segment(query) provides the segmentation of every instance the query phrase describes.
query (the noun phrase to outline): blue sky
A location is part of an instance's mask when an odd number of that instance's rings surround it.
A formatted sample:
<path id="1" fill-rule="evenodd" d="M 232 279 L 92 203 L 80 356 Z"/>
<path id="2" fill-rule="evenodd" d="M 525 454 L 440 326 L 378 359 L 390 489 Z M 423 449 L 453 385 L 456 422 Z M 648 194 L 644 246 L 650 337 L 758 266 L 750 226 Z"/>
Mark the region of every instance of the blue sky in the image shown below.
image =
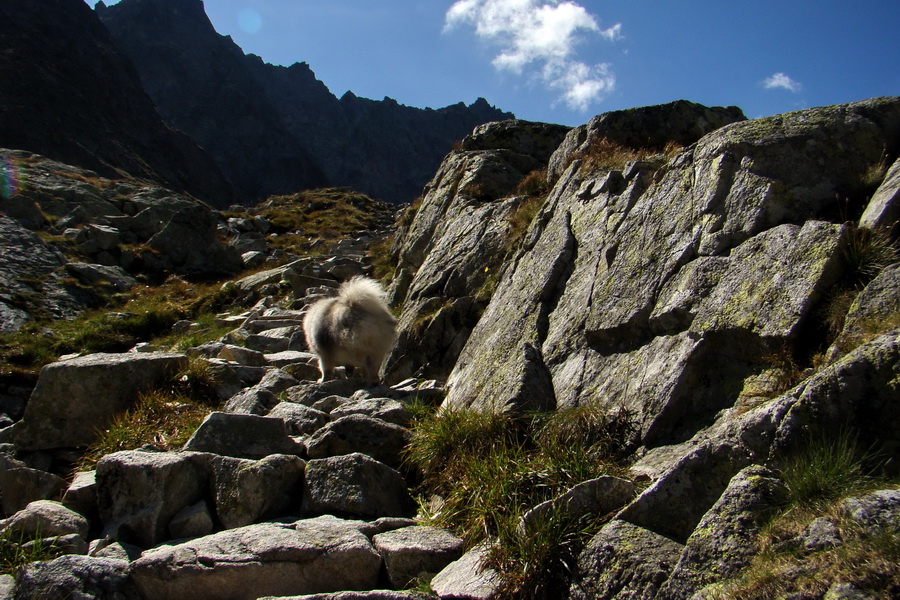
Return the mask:
<path id="1" fill-rule="evenodd" d="M 337 97 L 350 90 L 359 96 L 378 99 L 388 96 L 408 106 L 437 108 L 462 101 L 468 104 L 480 96 L 523 119 L 577 125 L 602 112 L 685 99 L 708 105 L 738 105 L 750 118 L 900 93 L 900 0 L 812 1 L 615 0 L 205 0 L 206 11 L 218 32 L 230 36 L 247 53 L 255 53 L 269 63 L 287 65 L 304 60 Z"/>

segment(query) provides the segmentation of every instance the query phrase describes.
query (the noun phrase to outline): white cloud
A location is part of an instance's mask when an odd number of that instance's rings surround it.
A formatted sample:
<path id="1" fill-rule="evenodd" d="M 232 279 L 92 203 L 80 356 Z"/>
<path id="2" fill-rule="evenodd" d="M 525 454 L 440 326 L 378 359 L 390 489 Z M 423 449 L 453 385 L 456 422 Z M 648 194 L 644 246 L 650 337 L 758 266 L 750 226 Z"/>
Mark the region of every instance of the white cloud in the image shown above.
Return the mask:
<path id="1" fill-rule="evenodd" d="M 794 80 L 784 73 L 778 72 L 764 80 L 763 84 L 766 89 L 774 89 L 781 88 L 796 93 L 802 89 L 802 84 Z"/>
<path id="2" fill-rule="evenodd" d="M 457 0 L 445 15 L 445 31 L 461 25 L 473 25 L 477 36 L 498 44 L 501 52 L 491 61 L 495 68 L 519 74 L 532 73 L 545 85 L 560 92 L 560 97 L 570 108 L 586 111 L 590 105 L 608 95 L 615 88 L 615 78 L 608 63 L 590 66 L 576 59 L 576 47 L 586 34 L 594 35 L 611 42 L 621 39 L 621 23 L 602 30 L 595 17 L 578 4 L 569 0 Z"/>

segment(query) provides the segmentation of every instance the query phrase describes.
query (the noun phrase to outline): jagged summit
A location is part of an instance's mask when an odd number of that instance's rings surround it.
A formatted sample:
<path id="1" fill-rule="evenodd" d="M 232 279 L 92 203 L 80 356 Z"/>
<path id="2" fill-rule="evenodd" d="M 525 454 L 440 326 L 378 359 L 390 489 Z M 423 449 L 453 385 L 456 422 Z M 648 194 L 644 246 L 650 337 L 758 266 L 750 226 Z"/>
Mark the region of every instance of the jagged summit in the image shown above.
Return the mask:
<path id="1" fill-rule="evenodd" d="M 396 202 L 409 201 L 417 196 L 452 145 L 481 123 L 512 118 L 511 114 L 500 111 L 481 99 L 469 106 L 462 103 L 436 110 L 407 107 L 392 99 L 372 100 L 347 92 L 339 100 L 315 75 L 309 64 L 300 61 L 288 67 L 272 65 L 257 56 L 245 54 L 229 37 L 216 33 L 199 0 L 123 0 L 114 6 L 98 7 L 97 13 L 121 48 L 132 59 L 147 90 L 162 115 L 176 127 L 186 132 L 210 153 L 244 198 L 251 200 L 263 199 L 269 195 L 328 185 L 349 186 L 380 199 Z"/>

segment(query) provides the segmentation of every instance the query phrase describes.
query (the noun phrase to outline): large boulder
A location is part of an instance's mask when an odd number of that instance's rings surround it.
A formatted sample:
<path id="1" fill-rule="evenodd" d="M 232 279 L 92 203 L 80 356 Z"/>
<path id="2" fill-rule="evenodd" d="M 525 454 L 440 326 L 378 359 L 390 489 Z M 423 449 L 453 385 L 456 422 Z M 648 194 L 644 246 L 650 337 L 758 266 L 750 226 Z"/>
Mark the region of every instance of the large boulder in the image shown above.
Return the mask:
<path id="1" fill-rule="evenodd" d="M 4 535 L 25 536 L 30 539 L 38 537 L 45 538 L 75 534 L 86 540 L 88 536 L 89 526 L 87 519 L 83 516 L 57 502 L 42 500 L 31 503 L 2 523 L 2 531 Z"/>
<path id="2" fill-rule="evenodd" d="M 122 451 L 105 456 L 97 464 L 96 472 L 98 509 L 105 536 L 146 548 L 172 538 L 169 528 L 172 519 L 182 510 L 199 502 L 206 496 L 210 478 L 204 455 L 196 453 L 171 453 L 136 451 Z"/>
<path id="3" fill-rule="evenodd" d="M 373 544 L 382 557 L 391 583 L 397 589 L 407 588 L 419 577 L 439 573 L 449 564 L 461 557 L 463 549 L 463 540 L 446 530 L 425 526 L 409 526 L 373 536 Z"/>
<path id="4" fill-rule="evenodd" d="M 256 461 L 251 460 L 216 456 L 211 456 L 216 515 L 222 527 L 228 529 L 244 526 L 263 520 L 291 515 L 299 515 L 303 492 L 304 461 L 296 456 L 275 454 Z"/>
<path id="5" fill-rule="evenodd" d="M 490 600 L 498 596 L 502 581 L 498 572 L 485 564 L 490 548 L 488 544 L 482 543 L 469 550 L 459 559 L 451 563 L 432 578 L 430 585 L 433 591 L 442 598 L 457 598 L 469 600 Z"/>
<path id="6" fill-rule="evenodd" d="M 15 599 L 40 598 L 44 600 L 60 600 L 105 598 L 127 600 L 142 600 L 143 598 L 127 573 L 128 564 L 125 560 L 69 555 L 49 561 L 32 562 L 26 565 L 16 573 Z"/>
<path id="7" fill-rule="evenodd" d="M 168 353 L 136 353 L 112 354 L 98 353 L 52 363 L 43 368 L 16 434 L 15 443 L 21 450 L 33 450 L 84 446 L 94 441 L 97 431 L 108 425 L 116 415 L 130 408 L 141 393 L 162 385 L 187 366 L 188 360 L 184 355 Z"/>
<path id="8" fill-rule="evenodd" d="M 410 439 L 410 432 L 401 426 L 361 414 L 348 414 L 330 422 L 314 433 L 305 442 L 308 456 L 315 459 L 360 452 L 392 467 L 399 467 L 402 451 Z"/>
<path id="9" fill-rule="evenodd" d="M 33 501 L 50 499 L 54 500 L 59 498 L 66 488 L 66 481 L 58 476 L 39 469 L 30 468 L 24 463 L 11 458 L 5 455 L 0 455 L 0 506 L 4 515 L 10 515 L 24 508 Z"/>
<path id="10" fill-rule="evenodd" d="M 876 229 L 883 229 L 890 233 L 897 233 L 897 224 L 900 219 L 900 159 L 897 159 L 887 171 L 884 180 L 876 191 L 860 219 L 860 226 Z"/>
<path id="11" fill-rule="evenodd" d="M 197 598 L 216 598 L 222 600 L 250 600 L 264 596 L 284 596 L 328 592 L 350 589 L 372 589 L 376 587 L 382 560 L 366 536 L 359 531 L 360 523 L 327 517 L 291 523 L 265 523 L 233 529 L 172 546 L 165 546 L 146 552 L 129 566 L 129 574 L 144 597 L 162 600 L 193 600 Z"/>
<path id="12" fill-rule="evenodd" d="M 148 241 L 148 245 L 170 263 L 174 270 L 187 275 L 208 277 L 233 275 L 239 272 L 243 265 L 240 254 L 234 249 L 224 245 L 217 237 L 217 215 L 205 206 L 198 204 L 184 209 L 176 213 L 160 232 L 155 235 Z"/>
<path id="13" fill-rule="evenodd" d="M 301 454 L 304 448 L 290 437 L 285 423 L 282 419 L 246 414 L 219 412 L 212 412 L 205 419 L 184 446 L 185 450 L 210 453 L 233 457 L 258 459 L 274 454 Z"/>
<path id="14" fill-rule="evenodd" d="M 578 559 L 575 579 L 570 590 L 570 597 L 574 600 L 586 600 L 598 598 L 612 598 L 626 587 L 630 598 L 654 598 L 673 570 L 683 550 L 682 545 L 662 535 L 620 520 L 613 520 L 601 529 L 586 546 Z"/>
<path id="15" fill-rule="evenodd" d="M 658 598 L 675 600 L 689 597 L 704 585 L 732 577 L 748 564 L 759 549 L 757 541 L 762 528 L 783 503 L 785 493 L 784 484 L 767 469 L 754 465 L 744 469 L 733 478 L 720 498 L 701 520 L 688 539 L 681 556 L 670 578 L 660 591 Z"/>
<path id="16" fill-rule="evenodd" d="M 417 507 L 400 473 L 368 456 L 358 453 L 326 458 L 309 460 L 307 464 L 303 508 L 306 513 L 347 515 L 360 518 L 374 519 L 380 517 L 408 517 L 414 515 Z"/>

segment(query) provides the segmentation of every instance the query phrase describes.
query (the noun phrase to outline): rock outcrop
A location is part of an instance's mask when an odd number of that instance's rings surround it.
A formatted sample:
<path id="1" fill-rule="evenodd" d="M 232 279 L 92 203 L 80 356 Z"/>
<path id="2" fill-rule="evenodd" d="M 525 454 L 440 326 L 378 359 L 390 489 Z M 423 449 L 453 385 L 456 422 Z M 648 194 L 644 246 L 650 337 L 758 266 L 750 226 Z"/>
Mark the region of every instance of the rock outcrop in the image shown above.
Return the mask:
<path id="1" fill-rule="evenodd" d="M 541 169 L 569 130 L 562 126 L 513 120 L 482 125 L 462 141 L 461 149 L 451 152 L 425 190 L 424 200 L 415 217 L 397 236 L 392 252 L 398 266 L 392 294 L 395 303 L 403 307 L 398 327 L 400 340 L 388 359 L 386 369 L 390 380 L 399 381 L 411 376 L 446 378 L 483 310 L 487 296 L 478 292 L 498 279 L 509 235 L 510 217 L 527 199 L 522 196 L 513 196 L 517 185 L 530 173 Z"/>
<path id="2" fill-rule="evenodd" d="M 161 386 L 187 365 L 187 357 L 178 354 L 155 353 L 151 354 L 94 354 L 53 363 L 44 368 L 17 430 L 16 445 L 23 450 L 34 450 L 84 445 L 92 441 L 96 428 L 106 427 L 116 415 L 128 409 L 135 401 L 139 393 Z"/>
<path id="3" fill-rule="evenodd" d="M 5 166 L 1 177 L 4 184 L 0 221 L 0 332 L 14 332 L 36 317 L 70 318 L 102 303 L 102 297 L 130 289 L 142 281 L 159 281 L 170 273 L 200 279 L 231 276 L 243 268 L 243 260 L 234 245 L 225 245 L 220 227 L 221 215 L 208 205 L 191 197 L 137 179 L 101 177 L 97 172 L 62 163 L 31 152 L 0 149 L 0 160 Z M 233 232 L 236 241 L 242 234 Z"/>
<path id="4" fill-rule="evenodd" d="M 655 173 L 633 164 L 617 190 L 604 187 L 609 171 L 587 172 L 575 160 L 559 179 L 531 227 L 522 252 L 506 272 L 448 380 L 447 406 L 518 407 L 574 406 L 595 401 L 611 406 L 623 403 L 639 415 L 641 443 L 652 445 L 682 440 L 736 400 L 746 379 L 762 370 L 762 357 L 783 345 L 797 345 L 802 328 L 812 326 L 812 312 L 842 275 L 841 248 L 847 227 L 826 221 L 838 209 L 836 196 L 847 192 L 895 141 L 891 137 L 900 107 L 894 99 L 883 99 L 733 124 L 708 134 Z M 851 210 L 862 213 L 863 199 L 854 200 Z M 684 415 L 690 415 L 691 425 L 684 428 Z"/>
<path id="5" fill-rule="evenodd" d="M 338 99 L 318 80 L 306 62 L 286 67 L 271 65 L 254 55 L 246 55 L 229 37 L 218 35 L 206 16 L 201 0 L 126 0 L 108 7 L 98 3 L 97 13 L 123 51 L 132 59 L 150 96 L 166 120 L 189 135 L 211 153 L 222 170 L 247 201 L 260 201 L 268 196 L 328 185 L 350 186 L 373 197 L 395 203 L 412 201 L 430 178 L 453 142 L 458 141 L 478 124 L 512 117 L 480 99 L 467 107 L 462 103 L 435 110 L 406 107 L 389 98 L 378 101 L 358 97 L 350 92 Z"/>
<path id="6" fill-rule="evenodd" d="M 481 287 L 509 228 L 509 215 L 522 199 L 512 194 L 514 177 L 481 154 L 468 164 L 452 153 L 429 188 L 415 218 L 397 238 L 394 299 L 404 301 L 400 341 L 387 366 L 399 375 L 451 368 L 443 408 L 518 412 L 595 405 L 629 412 L 636 427 L 631 449 L 631 475 L 649 479 L 649 487 L 624 506 L 583 551 L 570 593 L 577 598 L 684 598 L 727 579 L 749 563 L 760 523 L 778 507 L 778 480 L 770 476 L 783 458 L 809 442 L 811 432 L 851 430 L 890 453 L 897 447 L 897 321 L 895 264 L 862 288 L 875 272 L 854 262 L 859 240 L 884 239 L 895 228 L 896 184 L 891 166 L 900 147 L 900 98 L 881 98 L 746 121 L 734 109 L 713 109 L 682 103 L 603 115 L 570 132 L 546 163 L 552 185 L 526 232 L 506 257 L 491 289 Z M 840 290 L 859 292 L 840 333 L 827 329 L 823 316 Z M 447 349 L 453 339 L 464 347 L 455 355 L 413 366 L 401 357 L 432 347 Z M 463 323 L 444 317 L 466 301 L 470 307 L 479 288 L 488 299 Z M 627 157 L 598 156 L 593 139 L 611 141 Z M 668 141 L 686 146 L 678 152 L 627 154 L 627 148 L 663 148 Z M 809 533 L 807 545 L 831 544 L 829 534 Z M 878 268 L 897 260 L 896 251 L 887 251 Z M 658 138 L 648 133 L 648 122 L 657 122 Z M 469 181 L 488 181 L 473 194 Z"/>

